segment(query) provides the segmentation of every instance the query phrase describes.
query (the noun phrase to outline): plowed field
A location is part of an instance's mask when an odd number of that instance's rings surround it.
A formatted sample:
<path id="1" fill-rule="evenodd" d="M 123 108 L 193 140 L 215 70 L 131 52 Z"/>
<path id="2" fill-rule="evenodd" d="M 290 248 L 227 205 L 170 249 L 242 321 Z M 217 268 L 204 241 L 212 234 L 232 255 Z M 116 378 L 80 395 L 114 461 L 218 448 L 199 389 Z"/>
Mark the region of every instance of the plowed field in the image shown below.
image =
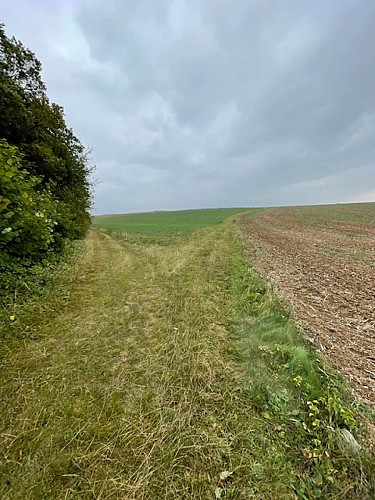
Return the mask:
<path id="1" fill-rule="evenodd" d="M 336 205 L 331 206 L 276 208 L 268 209 L 252 220 L 243 220 L 246 232 L 246 239 L 250 258 L 261 274 L 272 283 L 276 291 L 292 305 L 293 315 L 320 352 L 347 375 L 354 384 L 361 399 L 375 408 L 375 202 L 366 204 Z"/>

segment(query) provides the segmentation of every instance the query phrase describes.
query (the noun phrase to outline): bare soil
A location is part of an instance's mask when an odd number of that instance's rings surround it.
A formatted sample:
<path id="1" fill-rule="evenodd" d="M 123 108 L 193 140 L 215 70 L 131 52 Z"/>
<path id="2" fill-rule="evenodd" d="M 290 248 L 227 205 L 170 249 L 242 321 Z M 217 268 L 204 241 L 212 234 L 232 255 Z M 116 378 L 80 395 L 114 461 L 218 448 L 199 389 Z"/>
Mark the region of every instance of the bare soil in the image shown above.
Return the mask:
<path id="1" fill-rule="evenodd" d="M 291 304 L 295 320 L 300 324 L 320 352 L 347 375 L 353 383 L 360 398 L 370 406 L 375 407 L 375 204 L 356 204 L 313 207 L 293 207 L 268 209 L 252 220 L 243 219 L 246 240 L 250 258 L 261 274 L 272 283 L 276 291 Z"/>

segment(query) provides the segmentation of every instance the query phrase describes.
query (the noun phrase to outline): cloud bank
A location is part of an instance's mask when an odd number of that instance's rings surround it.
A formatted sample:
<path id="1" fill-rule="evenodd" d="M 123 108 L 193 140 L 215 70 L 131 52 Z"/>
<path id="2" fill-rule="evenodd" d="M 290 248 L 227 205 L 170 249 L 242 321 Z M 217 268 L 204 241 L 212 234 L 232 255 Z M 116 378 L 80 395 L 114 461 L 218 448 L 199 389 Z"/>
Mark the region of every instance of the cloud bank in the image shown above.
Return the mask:
<path id="1" fill-rule="evenodd" d="M 375 172 L 375 2 L 371 0 L 341 0 L 305 2 L 286 0 L 277 4 L 271 0 L 157 0 L 55 1 L 37 0 L 31 3 L 24 0 L 0 1 L 2 19 L 9 35 L 14 35 L 35 52 L 42 63 L 49 96 L 64 107 L 68 123 L 87 146 L 92 147 L 98 182 L 95 195 L 95 213 L 107 213 L 204 207 L 282 205 L 374 200 Z"/>

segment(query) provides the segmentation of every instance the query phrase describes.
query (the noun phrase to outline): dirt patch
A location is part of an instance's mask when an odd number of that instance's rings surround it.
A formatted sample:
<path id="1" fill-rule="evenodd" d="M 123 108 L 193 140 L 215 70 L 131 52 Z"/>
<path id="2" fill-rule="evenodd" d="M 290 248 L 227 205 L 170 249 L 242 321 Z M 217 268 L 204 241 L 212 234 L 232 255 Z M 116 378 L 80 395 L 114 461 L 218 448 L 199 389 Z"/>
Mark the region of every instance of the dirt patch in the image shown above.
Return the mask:
<path id="1" fill-rule="evenodd" d="M 360 399 L 375 408 L 375 204 L 302 207 L 268 209 L 252 220 L 243 219 L 248 250 L 252 261 L 264 277 L 272 283 L 276 291 L 292 304 L 294 317 L 303 327 L 320 352 L 345 373 L 355 385 Z"/>

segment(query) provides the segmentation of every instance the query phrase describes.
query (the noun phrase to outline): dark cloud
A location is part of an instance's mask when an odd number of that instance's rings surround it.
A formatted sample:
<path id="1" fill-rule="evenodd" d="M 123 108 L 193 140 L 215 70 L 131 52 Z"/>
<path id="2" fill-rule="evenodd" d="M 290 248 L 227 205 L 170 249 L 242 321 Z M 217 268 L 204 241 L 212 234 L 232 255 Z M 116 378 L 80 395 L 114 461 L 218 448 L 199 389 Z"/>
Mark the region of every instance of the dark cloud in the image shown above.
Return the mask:
<path id="1" fill-rule="evenodd" d="M 197 207 L 339 202 L 375 199 L 375 141 L 375 2 L 371 0 L 342 0 L 303 2 L 288 0 L 277 4 L 270 0 L 204 0 L 159 0 L 56 1 L 52 4 L 42 0 L 30 3 L 25 0 L 1 1 L 3 18 L 9 34 L 14 34 L 35 51 L 43 63 L 44 75 L 51 97 L 65 107 L 68 122 L 92 150 L 100 182 L 96 194 L 96 212 L 116 212 Z"/>

